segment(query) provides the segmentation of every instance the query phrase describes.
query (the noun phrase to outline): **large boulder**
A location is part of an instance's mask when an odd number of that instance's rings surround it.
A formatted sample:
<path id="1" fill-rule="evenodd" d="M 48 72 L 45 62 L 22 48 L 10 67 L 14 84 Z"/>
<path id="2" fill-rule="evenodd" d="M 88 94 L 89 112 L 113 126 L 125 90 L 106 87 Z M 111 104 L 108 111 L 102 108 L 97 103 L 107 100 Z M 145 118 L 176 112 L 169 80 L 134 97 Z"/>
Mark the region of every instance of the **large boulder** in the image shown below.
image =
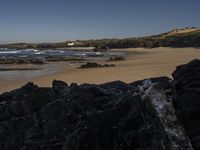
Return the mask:
<path id="1" fill-rule="evenodd" d="M 22 116 L 30 114 L 39 110 L 45 105 L 55 99 L 55 95 L 51 88 L 41 88 L 34 84 L 30 82 L 31 83 L 28 83 L 24 86 L 19 89 L 12 91 L 9 93 L 2 94 L 0 97 L 0 103 L 3 105 L 0 105 L 0 112 L 1 112 L 0 116 L 0 120 L 3 120 L 11 118 L 15 116 Z"/>
<path id="2" fill-rule="evenodd" d="M 59 97 L 66 97 L 70 90 L 70 87 L 69 89 L 68 84 L 62 81 L 56 80 L 55 79 L 52 83 L 52 89 L 58 98 Z"/>
<path id="3" fill-rule="evenodd" d="M 200 149 L 200 60 L 194 60 L 185 65 L 178 66 L 175 72 L 172 74 L 174 79 L 175 93 L 173 99 L 174 105 L 176 109 L 177 114 L 185 129 L 191 139 L 191 141 L 195 149 Z"/>
<path id="4" fill-rule="evenodd" d="M 192 89 L 191 88 L 195 89 L 199 88 L 200 84 L 200 60 L 196 59 L 192 61 L 187 64 L 178 66 L 174 72 L 173 71 L 172 75 L 175 81 L 176 85 L 176 89 L 178 90 L 182 90 L 188 88 Z"/>
<path id="5" fill-rule="evenodd" d="M 152 113 L 144 104 L 139 94 L 134 94 L 131 90 L 129 85 L 119 81 L 100 85 L 83 84 L 81 85 L 73 84 L 69 86 L 65 83 L 61 81 L 53 81 L 53 88 L 41 88 L 31 83 L 29 83 L 20 89 L 4 94 L 0 96 L 0 111 L 2 112 L 3 116 L 0 121 L 0 146 L 2 150 L 28 149 L 31 150 L 39 149 L 58 150 L 64 149 L 71 150 L 125 150 L 129 149 L 158 150 L 170 147 L 170 142 L 161 122 L 156 113 Z"/>
<path id="6" fill-rule="evenodd" d="M 125 60 L 125 57 L 120 55 L 118 55 L 114 56 L 116 55 L 112 56 L 109 58 L 109 61 L 121 61 Z"/>
<path id="7" fill-rule="evenodd" d="M 115 67 L 115 65 L 113 64 L 100 64 L 93 62 L 87 62 L 87 63 L 80 66 L 80 69 L 87 68 L 92 68 L 105 67 Z"/>
<path id="8" fill-rule="evenodd" d="M 158 84 L 152 84 L 150 88 L 149 89 L 145 91 L 145 93 L 142 97 L 145 103 L 146 107 L 155 117 L 159 118 L 160 121 L 164 129 L 165 133 L 169 139 L 168 148 L 168 149 L 173 150 L 182 149 L 193 150 L 191 143 L 182 125 L 183 124 L 180 124 L 176 116 L 174 106 L 173 107 L 171 96 L 166 94 L 166 93 L 160 86 L 160 84 L 156 83 Z"/>

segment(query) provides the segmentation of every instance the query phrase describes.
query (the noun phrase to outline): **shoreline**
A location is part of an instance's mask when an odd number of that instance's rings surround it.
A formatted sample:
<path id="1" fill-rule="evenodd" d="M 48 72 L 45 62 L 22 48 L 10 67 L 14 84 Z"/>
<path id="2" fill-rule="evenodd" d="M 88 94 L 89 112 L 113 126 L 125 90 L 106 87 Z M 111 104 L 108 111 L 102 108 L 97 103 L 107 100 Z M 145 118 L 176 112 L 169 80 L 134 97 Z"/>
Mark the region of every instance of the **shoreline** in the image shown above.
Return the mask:
<path id="1" fill-rule="evenodd" d="M 124 49 L 120 49 L 110 50 L 117 52 L 121 51 L 123 52 L 127 52 L 127 56 L 126 60 L 122 61 L 110 62 L 115 64 L 117 67 L 102 68 L 98 68 L 76 69 L 76 65 L 71 65 L 67 66 L 64 62 L 60 67 L 64 67 L 57 72 L 52 73 L 47 75 L 43 75 L 35 77 L 25 78 L 18 79 L 8 80 L 0 76 L 0 84 L 5 86 L 0 86 L 0 93 L 6 92 L 20 87 L 30 81 L 40 86 L 45 87 L 51 86 L 52 82 L 54 79 L 58 80 L 62 80 L 68 84 L 72 83 L 76 83 L 80 84 L 84 83 L 99 84 L 113 81 L 118 80 L 128 83 L 146 78 L 164 76 L 171 77 L 171 73 L 175 70 L 178 65 L 182 64 L 187 63 L 193 59 L 200 59 L 200 49 L 194 48 L 164 48 L 162 47 L 153 49 L 136 48 Z M 102 61 L 105 62 L 105 60 Z"/>

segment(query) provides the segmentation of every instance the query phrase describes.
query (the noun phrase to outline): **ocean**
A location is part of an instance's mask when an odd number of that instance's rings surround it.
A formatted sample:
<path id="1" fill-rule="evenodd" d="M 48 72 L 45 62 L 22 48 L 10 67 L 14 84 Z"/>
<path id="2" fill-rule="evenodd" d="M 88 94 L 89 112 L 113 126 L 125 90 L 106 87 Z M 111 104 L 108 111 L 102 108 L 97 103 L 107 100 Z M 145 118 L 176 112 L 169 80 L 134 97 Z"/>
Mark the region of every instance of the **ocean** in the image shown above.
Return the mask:
<path id="1" fill-rule="evenodd" d="M 70 50 L 59 50 L 47 49 L 43 50 L 29 49 L 20 50 L 12 49 L 6 49 L 1 48 L 0 51 L 0 59 L 19 58 L 36 58 L 40 57 L 40 58 L 57 57 L 69 57 L 67 56 L 74 57 L 98 57 L 109 56 L 112 54 L 108 52 L 98 52 L 84 51 L 78 50 L 74 51 L 69 49 Z"/>

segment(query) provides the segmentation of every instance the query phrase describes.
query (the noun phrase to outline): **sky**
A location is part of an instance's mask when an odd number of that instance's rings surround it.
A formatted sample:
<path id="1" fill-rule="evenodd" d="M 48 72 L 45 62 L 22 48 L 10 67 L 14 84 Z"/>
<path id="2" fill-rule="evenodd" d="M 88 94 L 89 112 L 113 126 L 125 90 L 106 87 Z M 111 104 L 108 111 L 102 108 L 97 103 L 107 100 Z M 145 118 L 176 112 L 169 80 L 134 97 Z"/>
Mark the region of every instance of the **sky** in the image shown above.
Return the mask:
<path id="1" fill-rule="evenodd" d="M 60 42 L 68 40 L 98 39 L 105 38 L 113 38 L 136 37 L 156 34 L 177 28 L 190 27 L 200 27 L 200 8 L 199 10 L 200 0 L 0 0 L 0 44 L 7 43 L 27 42 L 31 43 L 54 42 Z"/>

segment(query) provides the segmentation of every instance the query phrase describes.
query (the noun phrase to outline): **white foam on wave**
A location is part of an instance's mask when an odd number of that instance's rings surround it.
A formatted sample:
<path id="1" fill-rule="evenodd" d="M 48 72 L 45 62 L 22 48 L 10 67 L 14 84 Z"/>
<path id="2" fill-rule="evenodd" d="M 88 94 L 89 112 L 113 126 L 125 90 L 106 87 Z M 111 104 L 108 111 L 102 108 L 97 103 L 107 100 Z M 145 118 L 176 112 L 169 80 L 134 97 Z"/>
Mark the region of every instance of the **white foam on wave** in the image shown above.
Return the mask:
<path id="1" fill-rule="evenodd" d="M 37 52 L 39 50 L 33 49 L 26 49 L 22 51 L 29 52 Z"/>
<path id="2" fill-rule="evenodd" d="M 15 54 L 20 52 L 22 51 L 0 51 L 0 54 Z"/>
<path id="3" fill-rule="evenodd" d="M 38 55 L 46 53 L 44 52 L 37 52 L 35 53 L 34 54 Z"/>

